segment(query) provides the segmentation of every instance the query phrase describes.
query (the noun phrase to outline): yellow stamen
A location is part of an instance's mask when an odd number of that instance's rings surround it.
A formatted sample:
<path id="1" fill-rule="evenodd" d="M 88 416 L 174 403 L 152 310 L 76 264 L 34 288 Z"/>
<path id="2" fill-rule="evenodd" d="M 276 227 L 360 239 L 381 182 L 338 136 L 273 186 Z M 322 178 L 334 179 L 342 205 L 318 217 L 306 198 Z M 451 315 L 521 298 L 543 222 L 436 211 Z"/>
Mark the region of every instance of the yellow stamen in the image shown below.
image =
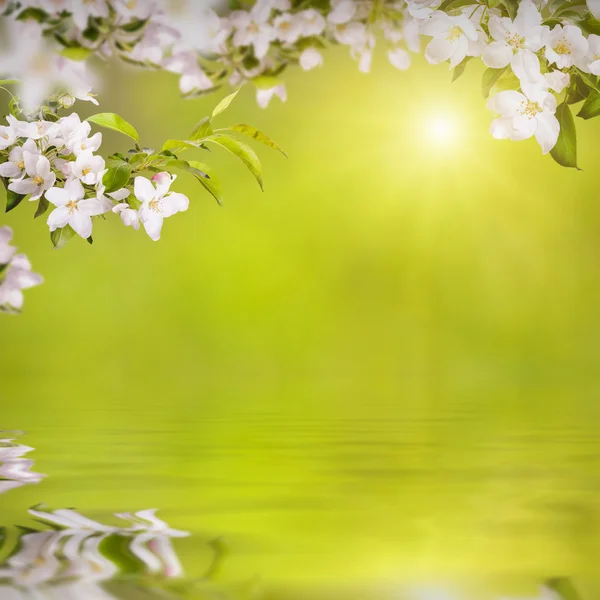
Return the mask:
<path id="1" fill-rule="evenodd" d="M 460 38 L 463 34 L 464 33 L 460 26 L 453 26 L 449 31 L 449 33 L 447 37 L 447 40 L 453 43 L 454 42 Z"/>

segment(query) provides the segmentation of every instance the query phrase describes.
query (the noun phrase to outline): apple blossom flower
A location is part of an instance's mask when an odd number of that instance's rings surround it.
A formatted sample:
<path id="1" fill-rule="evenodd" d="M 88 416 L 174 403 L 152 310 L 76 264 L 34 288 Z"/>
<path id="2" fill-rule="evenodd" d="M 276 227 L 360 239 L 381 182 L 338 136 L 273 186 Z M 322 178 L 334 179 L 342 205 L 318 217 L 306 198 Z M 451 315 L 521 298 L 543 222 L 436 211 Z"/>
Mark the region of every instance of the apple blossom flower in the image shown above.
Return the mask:
<path id="1" fill-rule="evenodd" d="M 523 140 L 535 136 L 544 154 L 549 153 L 556 144 L 560 130 L 560 126 L 555 114 L 557 106 L 556 98 L 548 92 L 540 88 L 531 87 L 522 93 L 513 90 L 503 91 L 492 97 L 487 104 L 488 108 L 501 116 L 491 124 L 491 133 L 497 139 L 510 139 L 514 141 Z"/>
<path id="2" fill-rule="evenodd" d="M 437 10 L 428 21 L 422 27 L 422 33 L 433 38 L 429 43 L 426 49 L 425 55 L 428 62 L 435 64 L 450 60 L 451 67 L 455 67 L 463 61 L 466 56 L 478 52 L 474 45 L 478 42 L 479 36 L 476 26 L 466 15 L 452 16 Z"/>
<path id="3" fill-rule="evenodd" d="M 545 29 L 542 25 L 542 17 L 537 7 L 532 0 L 524 0 L 519 6 L 514 23 L 510 18 L 502 17 L 492 14 L 489 20 L 489 29 L 494 41 L 485 47 L 482 54 L 482 59 L 486 66 L 499 69 L 513 63 L 513 70 L 518 77 L 523 78 L 523 71 L 521 67 L 523 61 L 537 60 L 534 54 L 540 50 L 544 43 L 543 37 Z"/>
<path id="4" fill-rule="evenodd" d="M 321 35 L 326 28 L 326 21 L 321 13 L 314 9 L 306 9 L 297 14 L 302 21 L 303 31 L 303 35 L 309 37 Z"/>
<path id="5" fill-rule="evenodd" d="M 11 146 L 15 143 L 16 139 L 16 132 L 14 128 L 10 125 L 8 126 L 0 126 L 0 150 L 3 150 Z"/>
<path id="6" fill-rule="evenodd" d="M 143 225 L 149 237 L 154 241 L 159 240 L 164 219 L 180 212 L 186 211 L 189 206 L 189 199 L 182 194 L 173 192 L 168 193 L 171 183 L 175 180 L 175 176 L 171 176 L 164 171 L 154 176 L 153 180 L 158 183 L 156 188 L 146 177 L 137 176 L 134 181 L 134 196 L 142 203 L 138 211 L 139 219 Z"/>
<path id="7" fill-rule="evenodd" d="M 255 56 L 259 61 L 267 55 L 271 43 L 275 38 L 275 33 L 273 27 L 268 23 L 259 19 L 253 14 L 246 11 L 235 11 L 230 16 L 230 22 L 234 29 L 233 43 L 235 47 L 248 46 L 253 46 Z"/>
<path id="8" fill-rule="evenodd" d="M 572 25 L 557 25 L 553 29 L 546 32 L 545 39 L 546 48 L 545 53 L 546 58 L 550 64 L 555 64 L 557 68 L 561 69 L 571 67 L 585 57 L 589 49 L 589 45 L 588 41 L 584 36 L 580 28 Z"/>
<path id="9" fill-rule="evenodd" d="M 23 145 L 21 146 L 16 145 L 9 153 L 8 160 L 0 165 L 0 176 L 7 178 L 17 179 L 23 176 L 25 171 L 24 153 L 25 151 L 33 155 L 39 154 L 38 148 L 32 139 L 27 139 Z"/>
<path id="10" fill-rule="evenodd" d="M 81 152 L 74 163 L 71 163 L 72 171 L 72 175 L 80 180 L 84 183 L 90 185 L 94 185 L 100 180 L 100 175 L 105 169 L 105 160 L 100 156 L 94 155 L 92 151 L 88 149 Z"/>
<path id="11" fill-rule="evenodd" d="M 0 283 L 0 307 L 5 307 L 11 310 L 19 311 L 22 308 L 24 301 L 22 290 L 30 288 L 39 285 L 43 282 L 42 276 L 32 272 L 30 262 L 24 254 L 17 254 L 11 260 L 7 268 L 3 273 L 4 277 Z"/>
<path id="12" fill-rule="evenodd" d="M 56 180 L 56 175 L 52 172 L 49 160 L 44 156 L 24 150 L 22 156 L 26 173 L 28 177 L 14 180 L 9 184 L 8 188 L 18 194 L 29 195 L 31 201 L 37 200 L 48 190 L 53 186 Z"/>
<path id="13" fill-rule="evenodd" d="M 302 19 L 299 17 L 290 13 L 285 13 L 276 17 L 273 22 L 274 34 L 278 40 L 288 44 L 294 44 L 302 36 L 305 25 Z"/>
<path id="14" fill-rule="evenodd" d="M 588 38 L 588 42 L 589 46 L 588 51 L 585 56 L 577 60 L 576 65 L 585 72 L 598 76 L 600 76 L 600 36 L 591 33 Z"/>
<path id="15" fill-rule="evenodd" d="M 47 219 L 47 223 L 51 231 L 70 225 L 76 233 L 86 240 L 92 233 L 92 216 L 97 216 L 108 212 L 111 208 L 97 198 L 84 199 L 85 191 L 79 179 L 70 179 L 65 183 L 64 188 L 53 187 L 45 193 L 47 200 L 56 206 Z"/>
<path id="16" fill-rule="evenodd" d="M 131 226 L 134 230 L 138 230 L 140 226 L 140 222 L 138 212 L 130 207 L 127 203 L 118 203 L 112 208 L 112 212 L 119 215 L 123 224 L 126 226 Z"/>

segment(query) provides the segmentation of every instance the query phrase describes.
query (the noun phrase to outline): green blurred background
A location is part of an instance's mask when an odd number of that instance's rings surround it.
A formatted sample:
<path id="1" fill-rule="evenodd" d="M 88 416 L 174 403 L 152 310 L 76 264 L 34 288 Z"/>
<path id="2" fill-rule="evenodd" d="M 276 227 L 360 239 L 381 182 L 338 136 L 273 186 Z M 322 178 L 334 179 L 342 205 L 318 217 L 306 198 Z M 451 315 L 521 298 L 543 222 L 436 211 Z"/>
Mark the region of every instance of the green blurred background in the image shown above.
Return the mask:
<path id="1" fill-rule="evenodd" d="M 496 142 L 487 134 L 491 117 L 480 94 L 480 70 L 471 63 L 464 78 L 451 85 L 447 66 L 432 67 L 417 59 L 408 73 L 398 73 L 379 56 L 371 75 L 361 75 L 345 51 L 331 51 L 322 71 L 288 73 L 289 102 L 260 111 L 248 87 L 219 122 L 254 124 L 278 141 L 289 153 L 289 161 L 267 148 L 257 147 L 265 167 L 265 194 L 234 158 L 216 150 L 199 158 L 219 169 L 227 196 L 222 209 L 192 180 L 182 175 L 175 187 L 191 196 L 190 211 L 167 220 L 159 243 L 120 225 L 116 218 L 95 224 L 93 247 L 78 239 L 53 252 L 44 220 L 32 220 L 34 205 L 23 206 L 1 219 L 15 229 L 15 241 L 47 281 L 27 294 L 24 315 L 1 318 L 1 428 L 27 430 L 25 442 L 35 447 L 36 470 L 50 475 L 44 482 L 0 497 L 2 523 L 24 522 L 24 509 L 42 500 L 53 506 L 74 506 L 93 516 L 155 506 L 172 525 L 199 534 L 179 543 L 189 573 L 199 569 L 200 539 L 223 534 L 231 548 L 223 577 L 253 577 L 288 586 L 386 587 L 399 580 L 422 581 L 491 577 L 530 593 L 539 577 L 568 574 L 585 580 L 597 573 L 600 544 L 600 357 L 598 353 L 600 289 L 599 123 L 579 121 L 581 173 L 560 168 L 532 142 Z M 181 101 L 174 76 L 105 67 L 101 110 L 117 112 L 136 125 L 148 147 L 186 135 L 222 96 Z M 107 150 L 127 150 L 125 138 L 104 134 Z M 437 136 L 439 122 L 452 124 L 450 135 Z"/>

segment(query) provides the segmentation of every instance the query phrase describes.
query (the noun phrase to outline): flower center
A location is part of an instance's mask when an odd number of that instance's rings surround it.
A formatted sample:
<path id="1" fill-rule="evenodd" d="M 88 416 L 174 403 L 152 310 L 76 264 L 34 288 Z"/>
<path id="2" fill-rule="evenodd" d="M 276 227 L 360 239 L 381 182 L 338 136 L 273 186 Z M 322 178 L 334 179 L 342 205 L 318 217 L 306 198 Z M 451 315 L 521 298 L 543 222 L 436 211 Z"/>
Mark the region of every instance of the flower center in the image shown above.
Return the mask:
<path id="1" fill-rule="evenodd" d="M 543 110 L 539 103 L 528 100 L 523 102 L 522 102 L 520 111 L 521 115 L 528 117 L 529 119 L 533 119 L 536 115 L 544 111 Z"/>
<path id="2" fill-rule="evenodd" d="M 563 38 L 555 45 L 554 50 L 558 55 L 570 55 L 572 52 L 572 48 L 570 43 L 565 39 L 567 38 Z"/>
<path id="3" fill-rule="evenodd" d="M 23 169 L 24 167 L 24 161 L 22 160 L 18 162 L 17 161 L 16 165 L 19 169 Z"/>
<path id="4" fill-rule="evenodd" d="M 87 166 L 89 167 L 84 167 L 82 170 L 82 175 L 85 176 L 86 176 L 92 172 L 92 171 L 91 167 Z"/>
<path id="5" fill-rule="evenodd" d="M 64 206 L 66 206 L 71 214 L 77 209 L 78 200 L 71 200 Z"/>
<path id="6" fill-rule="evenodd" d="M 289 31 L 291 28 L 291 22 L 287 21 L 285 21 L 281 23 L 279 27 L 281 31 Z"/>
<path id="7" fill-rule="evenodd" d="M 600 54 L 594 54 L 592 58 L 592 62 L 599 61 L 600 59 Z"/>
<path id="8" fill-rule="evenodd" d="M 525 49 L 525 45 L 526 39 L 518 34 L 507 34 L 507 42 L 514 50 Z"/>
<path id="9" fill-rule="evenodd" d="M 460 26 L 456 25 L 451 28 L 448 33 L 447 40 L 451 42 L 454 42 L 462 36 L 464 32 L 463 31 Z"/>
<path id="10" fill-rule="evenodd" d="M 86 144 L 84 143 L 82 143 L 80 147 L 82 151 L 83 150 L 86 150 L 87 148 Z"/>
<path id="11" fill-rule="evenodd" d="M 37 186 L 41 185 L 44 183 L 44 179 L 40 176 L 38 175 L 33 178 L 33 180 Z"/>
<path id="12" fill-rule="evenodd" d="M 149 203 L 149 209 L 159 214 L 161 213 L 160 200 L 155 198 L 153 198 Z"/>
<path id="13" fill-rule="evenodd" d="M 4 133 L 0 134 L 0 138 L 1 137 L 5 139 L 8 140 L 9 138 L 8 134 L 6 132 L 2 132 Z"/>
<path id="14" fill-rule="evenodd" d="M 39 121 L 38 121 L 36 125 L 38 134 L 42 135 L 44 133 L 45 129 L 45 125 L 43 122 Z"/>
<path id="15" fill-rule="evenodd" d="M 255 23 L 251 23 L 248 27 L 247 29 L 249 33 L 256 34 L 257 34 L 261 31 L 260 30 L 259 26 Z"/>

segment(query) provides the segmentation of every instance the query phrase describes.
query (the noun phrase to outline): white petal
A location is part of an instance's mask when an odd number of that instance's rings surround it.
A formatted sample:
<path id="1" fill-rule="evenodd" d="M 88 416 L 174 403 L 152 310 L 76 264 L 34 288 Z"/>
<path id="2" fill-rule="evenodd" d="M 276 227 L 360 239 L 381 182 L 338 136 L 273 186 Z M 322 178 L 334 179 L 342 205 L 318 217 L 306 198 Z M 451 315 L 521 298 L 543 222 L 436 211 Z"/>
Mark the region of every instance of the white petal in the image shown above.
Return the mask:
<path id="1" fill-rule="evenodd" d="M 69 194 L 67 190 L 63 188 L 53 187 L 46 191 L 45 196 L 47 200 L 56 206 L 63 206 L 69 202 L 72 199 Z"/>
<path id="2" fill-rule="evenodd" d="M 156 195 L 156 189 L 150 181 L 144 177 L 139 176 L 134 179 L 134 194 L 136 198 L 142 202 L 150 202 Z"/>
<path id="3" fill-rule="evenodd" d="M 182 212 L 187 210 L 189 206 L 189 199 L 185 195 L 178 193 L 171 193 L 161 201 L 163 216 L 166 217 L 172 216 L 178 212 Z"/>
<path id="4" fill-rule="evenodd" d="M 69 223 L 75 232 L 83 238 L 86 239 L 90 237 L 92 233 L 92 221 L 90 216 L 83 214 L 78 210 L 75 210 L 70 219 Z"/>
<path id="5" fill-rule="evenodd" d="M 527 101 L 524 95 L 518 92 L 512 90 L 508 90 L 499 93 L 488 100 L 487 107 L 488 109 L 505 116 L 512 117 L 516 115 L 523 102 Z"/>
<path id="6" fill-rule="evenodd" d="M 513 57 L 513 52 L 510 46 L 505 42 L 501 41 L 497 41 L 485 46 L 483 51 L 482 58 L 485 65 L 491 68 L 500 69 L 506 67 L 511 61 Z"/>
<path id="7" fill-rule="evenodd" d="M 446 61 L 451 57 L 454 51 L 453 44 L 445 38 L 433 38 L 428 45 L 425 52 L 425 57 L 429 63 L 436 64 Z"/>
<path id="8" fill-rule="evenodd" d="M 68 224 L 71 216 L 69 209 L 64 206 L 60 206 L 52 211 L 48 217 L 47 223 L 51 231 L 64 227 Z"/>
<path id="9" fill-rule="evenodd" d="M 545 112 L 537 115 L 537 128 L 535 136 L 542 149 L 542 153 L 546 154 L 552 150 L 556 144 L 560 131 L 560 126 L 558 121 L 554 115 L 550 113 Z"/>

